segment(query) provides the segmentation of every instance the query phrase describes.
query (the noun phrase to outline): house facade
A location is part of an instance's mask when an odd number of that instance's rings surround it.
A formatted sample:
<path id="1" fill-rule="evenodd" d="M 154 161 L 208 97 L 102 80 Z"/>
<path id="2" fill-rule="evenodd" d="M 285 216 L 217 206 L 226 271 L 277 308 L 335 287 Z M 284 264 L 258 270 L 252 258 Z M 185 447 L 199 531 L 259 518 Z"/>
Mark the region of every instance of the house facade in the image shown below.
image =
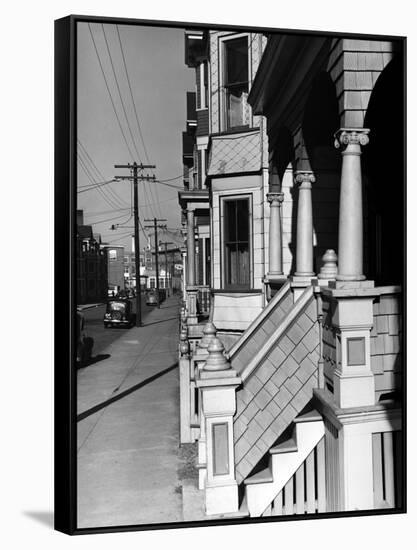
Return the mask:
<path id="1" fill-rule="evenodd" d="M 180 342 L 181 442 L 198 444 L 199 487 L 204 496 L 206 515 L 259 516 L 396 508 L 403 506 L 402 435 L 402 326 L 404 158 L 403 54 L 401 41 L 350 39 L 300 35 L 221 31 L 186 32 L 186 63 L 196 69 L 196 115 L 187 131 L 184 189 L 179 195 L 186 235 L 184 294 Z M 209 281 L 199 279 L 196 251 L 204 234 L 209 248 Z M 205 319 L 199 304 L 205 286 L 209 286 L 210 305 Z"/>
<path id="2" fill-rule="evenodd" d="M 77 215 L 76 256 L 77 254 L 77 304 L 82 304 L 95 302 L 99 302 L 106 298 L 107 290 L 107 262 L 104 252 L 100 249 L 101 239 L 100 235 L 94 234 L 91 226 L 84 224 L 83 212 L 78 210 Z"/>

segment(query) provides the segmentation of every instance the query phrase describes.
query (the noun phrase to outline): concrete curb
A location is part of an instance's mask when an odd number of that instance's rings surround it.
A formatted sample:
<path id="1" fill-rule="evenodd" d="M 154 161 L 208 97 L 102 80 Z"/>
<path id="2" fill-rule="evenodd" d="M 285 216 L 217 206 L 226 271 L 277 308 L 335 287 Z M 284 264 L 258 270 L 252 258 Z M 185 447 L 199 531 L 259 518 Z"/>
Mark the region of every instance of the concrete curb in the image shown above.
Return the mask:
<path id="1" fill-rule="evenodd" d="M 89 304 L 81 305 L 77 305 L 77 310 L 82 311 L 83 311 L 99 307 L 99 306 L 106 305 L 103 303 L 97 303 L 95 304 Z"/>

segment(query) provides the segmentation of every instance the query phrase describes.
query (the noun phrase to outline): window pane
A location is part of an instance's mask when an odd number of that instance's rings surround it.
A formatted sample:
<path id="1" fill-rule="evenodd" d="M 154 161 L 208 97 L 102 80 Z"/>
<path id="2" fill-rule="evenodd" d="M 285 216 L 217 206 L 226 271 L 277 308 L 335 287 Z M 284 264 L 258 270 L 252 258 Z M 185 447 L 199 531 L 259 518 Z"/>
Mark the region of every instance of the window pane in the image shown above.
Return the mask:
<path id="1" fill-rule="evenodd" d="M 238 285 L 249 285 L 249 247 L 248 243 L 239 243 L 237 251 L 238 273 Z"/>
<path id="2" fill-rule="evenodd" d="M 233 244 L 226 244 L 226 281 L 227 285 L 238 285 L 237 274 L 237 261 L 236 246 L 233 242 Z"/>
<path id="3" fill-rule="evenodd" d="M 249 242 L 249 221 L 248 200 L 246 199 L 244 200 L 240 200 L 236 202 L 237 206 L 237 219 L 238 223 L 237 228 L 237 239 L 235 240 Z"/>
<path id="4" fill-rule="evenodd" d="M 225 201 L 225 242 L 234 242 L 237 240 L 236 227 L 236 201 Z"/>
<path id="5" fill-rule="evenodd" d="M 225 85 L 229 85 L 243 82 L 248 83 L 248 44 L 247 37 L 243 37 L 225 42 L 226 50 L 226 66 Z"/>
<path id="6" fill-rule="evenodd" d="M 249 201 L 247 198 L 230 201 L 232 200 L 225 201 L 224 206 L 224 247 L 225 269 L 224 273 L 226 286 L 233 287 L 248 287 L 250 283 L 250 270 L 249 229 Z"/>

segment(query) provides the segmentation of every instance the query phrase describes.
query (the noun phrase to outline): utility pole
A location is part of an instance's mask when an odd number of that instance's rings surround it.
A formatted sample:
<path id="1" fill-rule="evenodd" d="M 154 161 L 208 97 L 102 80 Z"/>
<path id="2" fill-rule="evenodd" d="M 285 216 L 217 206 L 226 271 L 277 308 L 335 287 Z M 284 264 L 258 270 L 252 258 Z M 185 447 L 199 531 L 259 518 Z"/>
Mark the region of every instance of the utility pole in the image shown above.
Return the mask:
<path id="1" fill-rule="evenodd" d="M 117 179 L 133 181 L 134 187 L 134 225 L 135 231 L 134 235 L 135 257 L 136 287 L 136 326 L 138 327 L 142 326 L 141 303 L 141 291 L 140 268 L 140 257 L 139 234 L 139 218 L 138 195 L 138 180 L 145 181 L 154 181 L 156 176 L 144 176 L 142 173 L 143 169 L 154 169 L 156 165 L 145 165 L 134 162 L 133 164 L 121 165 L 115 165 L 114 168 L 128 168 L 131 172 L 131 176 L 116 176 Z M 141 174 L 137 173 L 140 169 Z"/>
<path id="2" fill-rule="evenodd" d="M 164 242 L 165 252 L 165 287 L 168 291 L 170 288 L 170 282 L 167 286 L 167 280 L 169 283 L 170 279 L 168 277 L 168 261 L 167 246 L 174 243 L 170 242 Z M 167 291 L 167 296 L 169 296 L 169 294 Z"/>
<path id="3" fill-rule="evenodd" d="M 158 228 L 166 228 L 166 225 L 158 225 L 158 223 L 166 221 L 166 219 L 159 219 L 155 218 L 152 220 L 148 219 L 143 220 L 146 222 L 151 222 L 153 221 L 153 225 L 148 225 L 144 227 L 149 228 L 154 228 L 154 235 L 155 257 L 155 266 L 156 278 L 157 300 L 157 307 L 160 308 L 160 298 L 159 277 L 158 254 L 158 236 L 157 234 Z"/>

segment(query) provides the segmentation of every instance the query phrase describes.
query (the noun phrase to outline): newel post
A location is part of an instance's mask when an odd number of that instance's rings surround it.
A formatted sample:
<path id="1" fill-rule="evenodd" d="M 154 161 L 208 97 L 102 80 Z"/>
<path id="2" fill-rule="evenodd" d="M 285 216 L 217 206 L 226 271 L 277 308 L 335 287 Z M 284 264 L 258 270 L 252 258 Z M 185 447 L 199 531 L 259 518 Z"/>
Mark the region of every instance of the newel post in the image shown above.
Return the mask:
<path id="1" fill-rule="evenodd" d="M 180 397 L 180 443 L 192 443 L 190 419 L 191 412 L 190 391 L 190 380 L 191 376 L 190 369 L 189 342 L 187 336 L 187 332 L 186 328 L 183 328 L 180 333 L 179 356 Z"/>
<path id="2" fill-rule="evenodd" d="M 200 373 L 197 385 L 200 389 L 202 397 L 202 404 L 205 424 L 207 472 L 205 482 L 205 506 L 207 515 L 238 512 L 238 486 L 235 478 L 233 432 L 233 418 L 236 408 L 236 390 L 241 381 L 236 372 L 232 369 L 224 354 L 224 346 L 217 337 L 213 337 L 208 347 L 208 358 Z"/>
<path id="3" fill-rule="evenodd" d="M 198 441 L 198 459 L 197 466 L 199 477 L 198 485 L 200 490 L 204 489 L 207 472 L 206 431 L 205 421 L 201 395 L 201 389 L 199 392 L 199 404 L 198 402 L 200 426 Z M 195 366 L 195 379 L 197 384 L 197 382 L 208 358 L 208 348 L 210 344 L 216 336 L 217 331 L 215 325 L 210 321 L 206 323 L 206 324 L 203 330 L 203 336 L 197 348 L 193 359 Z"/>

